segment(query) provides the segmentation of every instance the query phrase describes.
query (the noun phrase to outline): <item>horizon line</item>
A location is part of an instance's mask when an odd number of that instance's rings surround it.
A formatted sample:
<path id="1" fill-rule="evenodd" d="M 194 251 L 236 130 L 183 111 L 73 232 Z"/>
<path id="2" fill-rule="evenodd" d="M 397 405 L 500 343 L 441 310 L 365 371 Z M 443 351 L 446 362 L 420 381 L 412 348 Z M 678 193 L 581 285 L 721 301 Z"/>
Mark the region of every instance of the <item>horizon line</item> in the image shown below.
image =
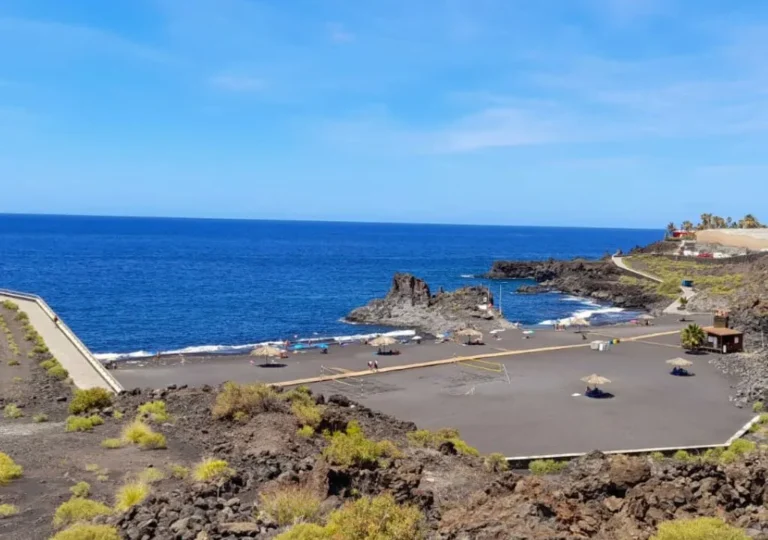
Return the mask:
<path id="1" fill-rule="evenodd" d="M 408 222 L 386 221 L 366 221 L 323 219 L 295 219 L 224 217 L 196 216 L 158 216 L 90 214 L 72 214 L 21 212 L 0 212 L 0 217 L 48 217 L 71 218 L 122 219 L 138 219 L 186 220 L 225 221 L 246 221 L 279 223 L 283 222 L 290 223 L 319 223 L 342 224 L 382 225 L 452 226 L 473 227 L 526 228 L 557 229 L 596 229 L 619 230 L 655 231 L 665 231 L 664 227 L 655 228 L 651 227 L 614 227 L 579 225 L 535 225 L 513 224 L 463 223 L 435 222 Z"/>

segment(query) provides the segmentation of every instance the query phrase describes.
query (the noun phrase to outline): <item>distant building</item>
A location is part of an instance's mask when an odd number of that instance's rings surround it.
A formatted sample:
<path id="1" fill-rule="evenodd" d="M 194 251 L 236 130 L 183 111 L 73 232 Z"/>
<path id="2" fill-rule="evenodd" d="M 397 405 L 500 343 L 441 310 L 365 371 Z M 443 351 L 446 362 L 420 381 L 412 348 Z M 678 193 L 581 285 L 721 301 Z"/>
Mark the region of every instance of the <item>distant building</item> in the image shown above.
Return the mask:
<path id="1" fill-rule="evenodd" d="M 694 231 L 676 230 L 671 232 L 671 237 L 675 239 L 686 239 L 695 238 L 696 234 Z"/>

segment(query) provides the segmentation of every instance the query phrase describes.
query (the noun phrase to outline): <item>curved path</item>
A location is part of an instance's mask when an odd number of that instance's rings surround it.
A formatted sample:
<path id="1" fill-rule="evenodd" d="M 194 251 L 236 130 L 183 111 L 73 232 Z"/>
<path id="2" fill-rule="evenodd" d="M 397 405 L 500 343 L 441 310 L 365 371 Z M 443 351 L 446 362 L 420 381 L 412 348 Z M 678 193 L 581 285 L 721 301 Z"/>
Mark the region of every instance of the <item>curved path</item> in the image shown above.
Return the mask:
<path id="1" fill-rule="evenodd" d="M 649 273 L 638 270 L 631 267 L 624 262 L 624 258 L 613 255 L 612 260 L 615 265 L 623 270 L 640 276 L 649 279 L 658 283 L 663 283 L 662 279 Z M 680 310 L 680 299 L 678 298 L 673 303 L 663 310 L 664 313 L 673 314 L 692 314 L 684 310 Z M 697 294 L 692 287 L 681 286 L 682 297 L 689 301 L 691 299 Z"/>
<path id="2" fill-rule="evenodd" d="M 75 386 L 82 389 L 97 387 L 105 388 L 113 392 L 122 392 L 122 386 L 103 366 L 67 326 L 40 297 L 6 290 L 0 290 L 0 301 L 9 300 L 17 304 L 20 310 L 28 315 L 30 323 L 44 339 L 52 354 L 68 372 Z"/>

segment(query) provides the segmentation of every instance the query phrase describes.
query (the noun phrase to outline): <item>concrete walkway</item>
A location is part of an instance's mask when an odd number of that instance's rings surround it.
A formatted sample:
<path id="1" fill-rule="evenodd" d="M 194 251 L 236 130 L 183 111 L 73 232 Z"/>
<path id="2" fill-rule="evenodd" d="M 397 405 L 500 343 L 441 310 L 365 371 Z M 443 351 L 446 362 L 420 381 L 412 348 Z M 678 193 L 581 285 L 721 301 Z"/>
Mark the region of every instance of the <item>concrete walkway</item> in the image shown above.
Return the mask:
<path id="1" fill-rule="evenodd" d="M 79 340 L 60 318 L 58 322 L 54 322 L 53 317 L 58 317 L 43 300 L 35 296 L 3 290 L 0 294 L 0 302 L 9 300 L 17 304 L 20 310 L 28 315 L 30 323 L 43 338 L 51 353 L 68 372 L 75 386 L 82 389 L 97 387 L 102 387 L 114 392 L 122 391 L 122 386 L 102 365 Z"/>
<path id="2" fill-rule="evenodd" d="M 660 278 L 649 273 L 638 270 L 631 267 L 624 262 L 624 258 L 614 255 L 612 258 L 613 263 L 618 267 L 624 270 L 659 283 L 664 282 Z M 680 310 L 680 298 L 678 298 L 670 305 L 663 310 L 664 313 L 668 314 L 691 315 L 694 313 L 685 310 Z M 692 287 L 681 286 L 680 288 L 682 292 L 681 296 L 690 301 L 696 294 Z"/>
<path id="3" fill-rule="evenodd" d="M 624 270 L 638 275 L 659 283 L 663 283 L 663 280 L 651 274 L 641 271 L 635 269 L 629 266 L 624 262 L 623 257 L 619 257 L 615 255 L 612 258 L 613 263 L 618 267 Z"/>

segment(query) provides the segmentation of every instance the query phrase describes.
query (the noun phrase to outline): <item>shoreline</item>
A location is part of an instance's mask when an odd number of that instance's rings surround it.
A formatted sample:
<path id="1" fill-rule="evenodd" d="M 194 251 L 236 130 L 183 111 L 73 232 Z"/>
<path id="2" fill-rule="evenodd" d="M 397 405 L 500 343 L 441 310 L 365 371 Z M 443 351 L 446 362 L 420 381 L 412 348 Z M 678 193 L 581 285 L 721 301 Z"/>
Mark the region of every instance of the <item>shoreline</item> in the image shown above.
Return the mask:
<path id="1" fill-rule="evenodd" d="M 292 344 L 321 344 L 334 345 L 359 343 L 366 339 L 372 339 L 379 336 L 389 336 L 399 338 L 407 338 L 418 334 L 426 341 L 436 339 L 436 335 L 410 327 L 398 327 L 352 322 L 342 319 L 344 323 L 354 327 L 389 328 L 385 331 L 369 332 L 337 336 L 292 337 L 280 340 L 275 339 L 235 345 L 213 344 L 194 345 L 173 349 L 153 351 L 143 349 L 127 352 L 94 353 L 94 357 L 102 363 L 113 362 L 123 363 L 134 361 L 144 361 L 154 358 L 185 357 L 189 358 L 202 357 L 232 357 L 246 355 L 257 347 L 265 345 L 280 346 L 287 341 Z M 530 324 L 511 322 L 518 329 L 526 329 L 538 332 L 551 330 L 554 323 L 584 316 L 588 320 L 607 313 L 625 313 L 638 314 L 642 311 L 618 307 L 610 303 L 601 303 L 594 299 L 572 295 L 566 292 L 554 291 L 538 294 L 558 294 L 564 296 L 563 301 L 571 302 L 581 309 L 576 309 L 566 317 L 545 319 L 539 322 Z M 624 320 L 592 324 L 593 329 L 627 325 L 634 319 L 629 317 Z M 584 312 L 593 312 L 585 316 Z"/>

